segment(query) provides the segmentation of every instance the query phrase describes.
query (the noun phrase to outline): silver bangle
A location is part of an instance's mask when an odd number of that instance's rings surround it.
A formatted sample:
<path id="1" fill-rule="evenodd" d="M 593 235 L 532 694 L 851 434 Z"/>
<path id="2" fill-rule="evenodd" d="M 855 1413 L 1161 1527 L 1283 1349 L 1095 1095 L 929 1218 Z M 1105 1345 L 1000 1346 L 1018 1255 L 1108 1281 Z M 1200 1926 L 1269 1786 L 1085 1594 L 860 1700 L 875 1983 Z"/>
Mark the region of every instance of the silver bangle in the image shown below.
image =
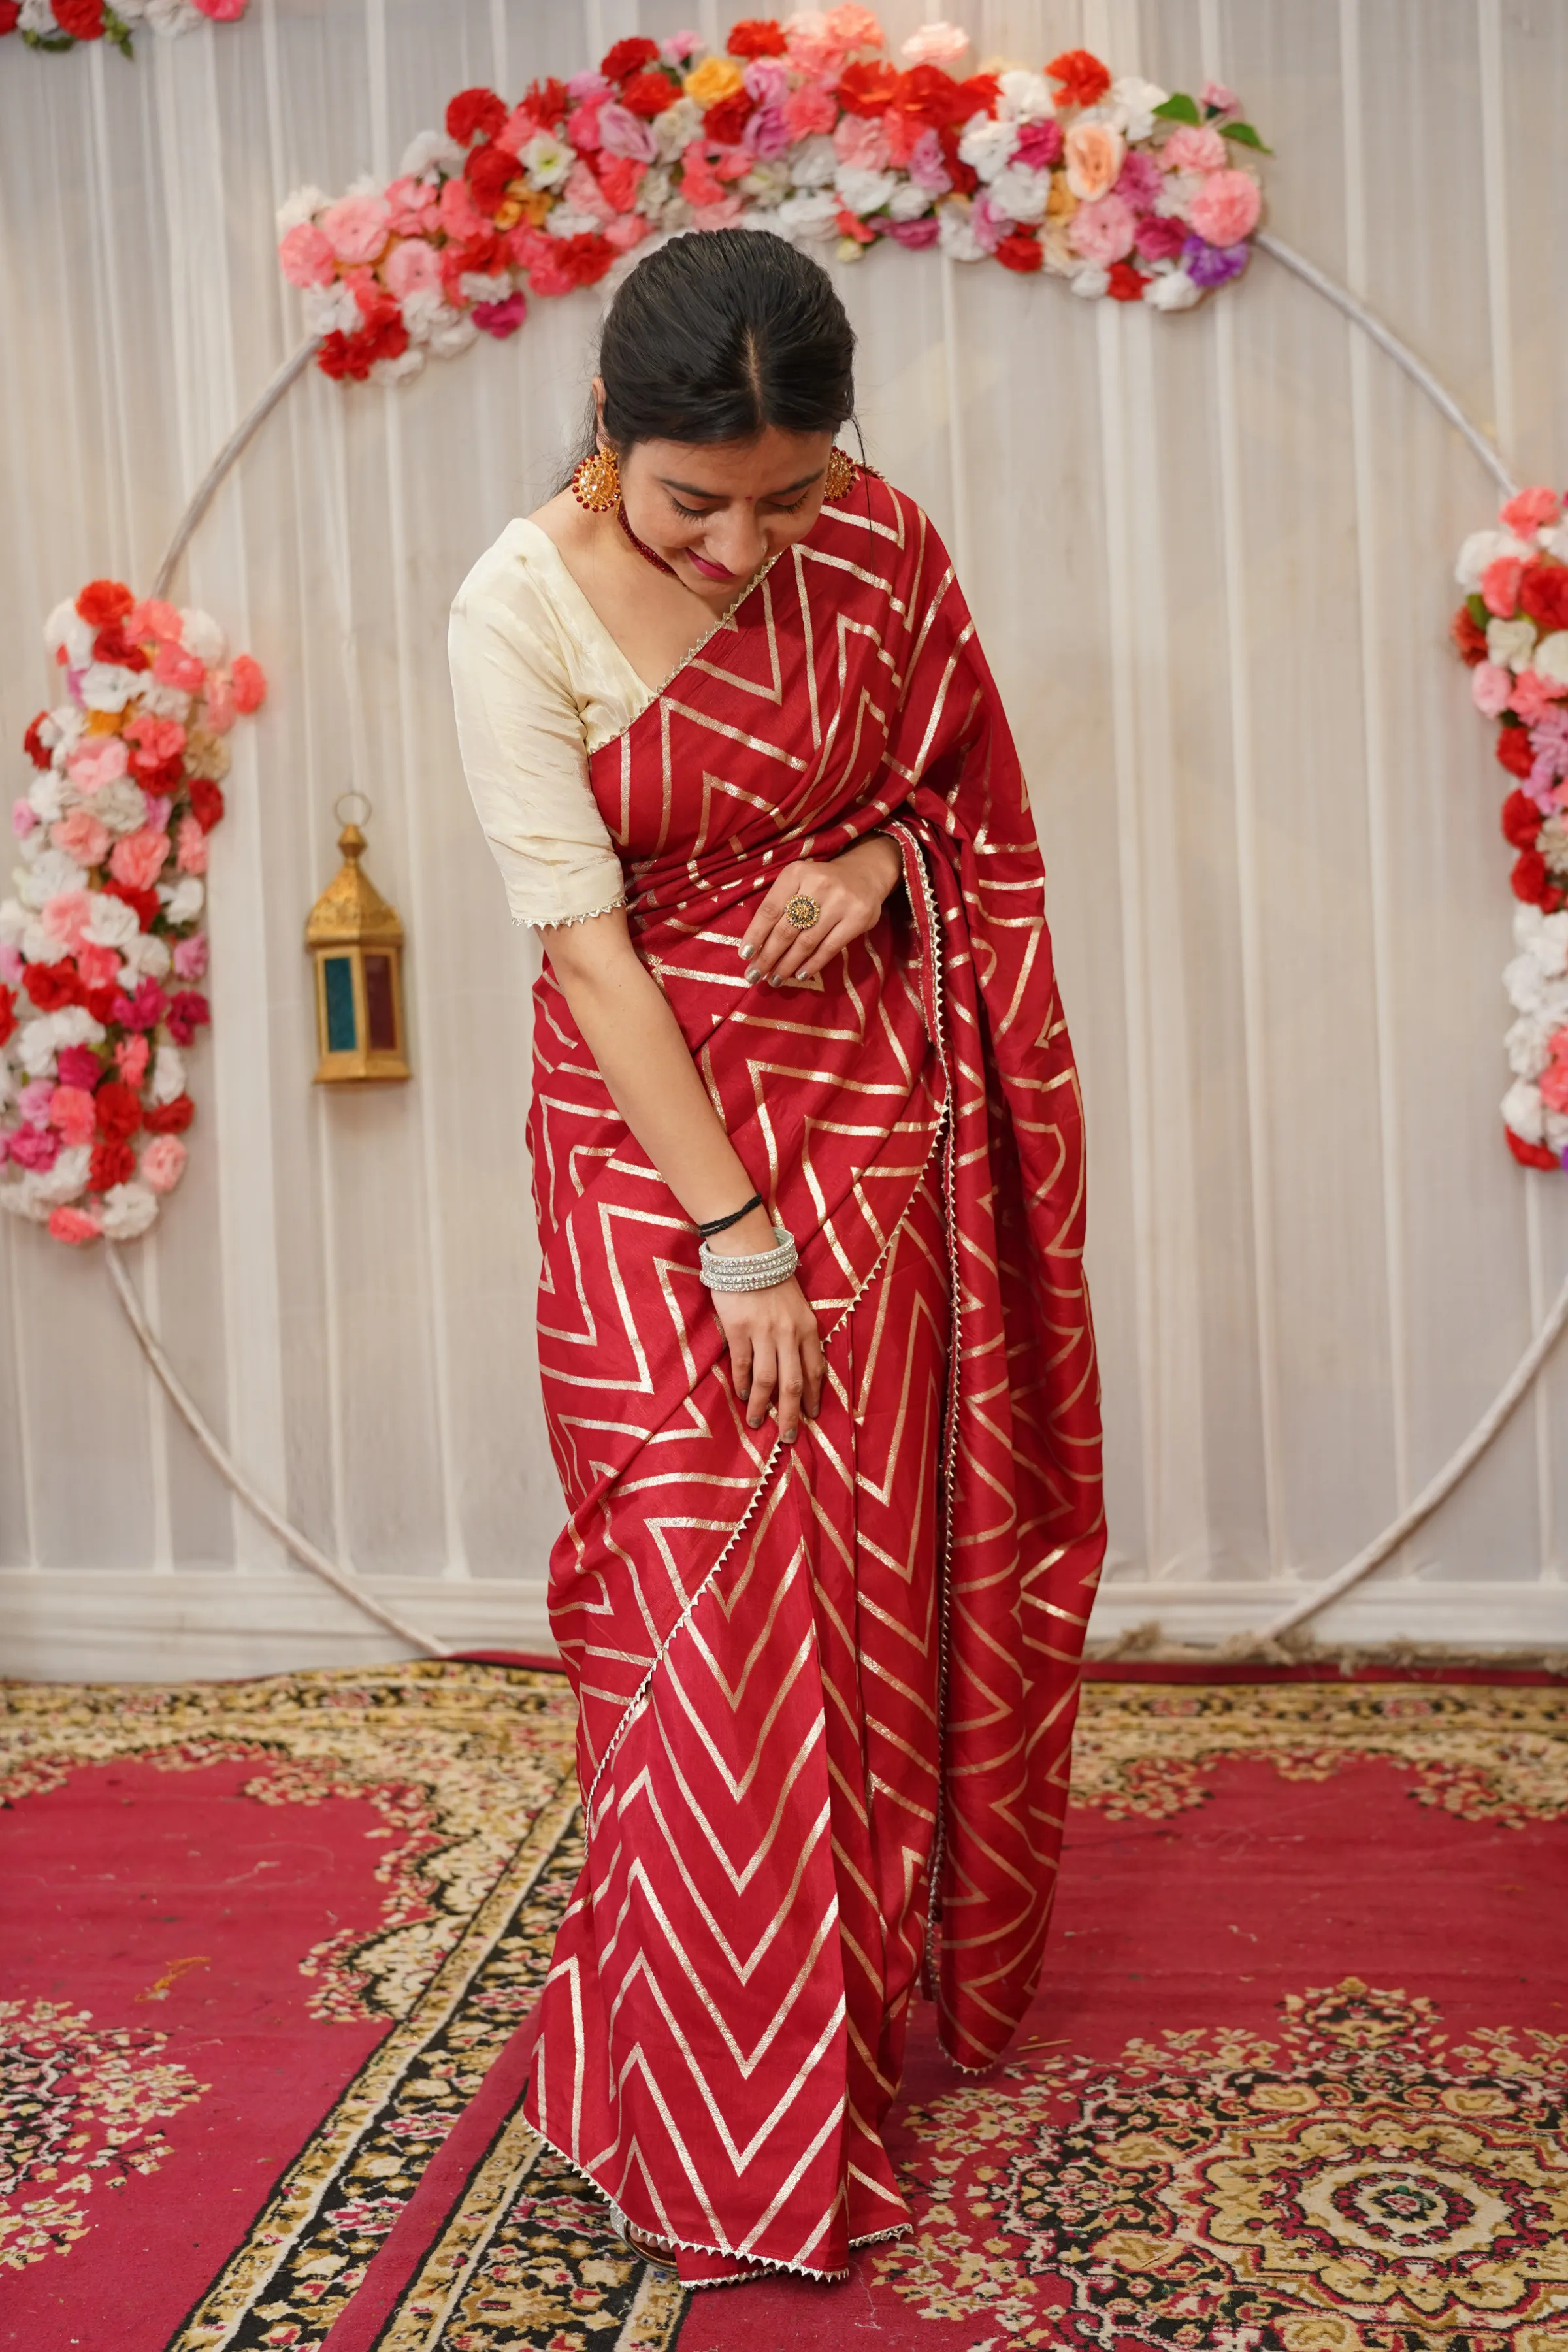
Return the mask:
<path id="1" fill-rule="evenodd" d="M 748 1292 L 769 1287 L 790 1278 L 798 1267 L 798 1255 L 794 1239 L 783 1225 L 773 1225 L 778 1245 L 771 1251 L 742 1256 L 718 1255 L 704 1243 L 699 1251 L 701 1280 L 710 1291 Z"/>

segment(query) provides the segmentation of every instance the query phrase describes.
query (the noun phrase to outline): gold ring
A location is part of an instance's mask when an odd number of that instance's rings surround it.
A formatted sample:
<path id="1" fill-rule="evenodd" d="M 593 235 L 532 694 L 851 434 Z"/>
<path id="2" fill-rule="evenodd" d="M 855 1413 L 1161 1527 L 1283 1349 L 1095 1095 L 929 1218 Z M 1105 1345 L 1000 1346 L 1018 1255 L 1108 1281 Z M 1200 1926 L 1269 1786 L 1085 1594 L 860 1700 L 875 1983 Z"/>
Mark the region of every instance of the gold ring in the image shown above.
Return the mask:
<path id="1" fill-rule="evenodd" d="M 820 919 L 820 908 L 816 901 L 805 894 L 799 894 L 790 900 L 784 908 L 784 919 L 796 931 L 805 932 L 815 927 Z"/>

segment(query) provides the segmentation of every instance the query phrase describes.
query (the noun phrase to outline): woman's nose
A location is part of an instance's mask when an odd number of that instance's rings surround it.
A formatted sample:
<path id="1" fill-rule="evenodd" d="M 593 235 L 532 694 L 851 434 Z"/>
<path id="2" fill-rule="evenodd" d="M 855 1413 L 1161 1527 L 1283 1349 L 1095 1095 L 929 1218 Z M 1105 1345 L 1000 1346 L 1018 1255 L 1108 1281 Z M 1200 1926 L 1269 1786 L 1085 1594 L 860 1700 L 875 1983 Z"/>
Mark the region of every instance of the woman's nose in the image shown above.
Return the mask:
<path id="1" fill-rule="evenodd" d="M 759 567 L 767 553 L 766 540 L 753 507 L 746 504 L 713 519 L 705 536 L 705 551 L 712 561 L 720 562 L 736 575 L 746 575 Z"/>

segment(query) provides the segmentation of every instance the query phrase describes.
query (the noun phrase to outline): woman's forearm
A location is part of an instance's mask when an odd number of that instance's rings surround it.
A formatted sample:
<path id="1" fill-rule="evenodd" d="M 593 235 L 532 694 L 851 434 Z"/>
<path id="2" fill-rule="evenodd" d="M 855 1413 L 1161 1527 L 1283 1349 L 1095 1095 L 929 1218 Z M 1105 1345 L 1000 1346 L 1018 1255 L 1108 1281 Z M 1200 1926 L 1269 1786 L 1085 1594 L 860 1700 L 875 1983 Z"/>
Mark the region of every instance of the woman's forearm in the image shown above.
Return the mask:
<path id="1" fill-rule="evenodd" d="M 550 961 L 579 1030 L 622 1117 L 686 1213 L 698 1224 L 730 1215 L 748 1198 L 764 1171 L 748 1171 L 732 1147 L 705 1089 L 674 1013 L 631 944 L 624 913 L 616 912 L 563 929 L 549 941 Z M 760 1253 L 773 1246 L 771 1221 L 760 1207 L 723 1234 L 714 1245 L 727 1253 Z"/>

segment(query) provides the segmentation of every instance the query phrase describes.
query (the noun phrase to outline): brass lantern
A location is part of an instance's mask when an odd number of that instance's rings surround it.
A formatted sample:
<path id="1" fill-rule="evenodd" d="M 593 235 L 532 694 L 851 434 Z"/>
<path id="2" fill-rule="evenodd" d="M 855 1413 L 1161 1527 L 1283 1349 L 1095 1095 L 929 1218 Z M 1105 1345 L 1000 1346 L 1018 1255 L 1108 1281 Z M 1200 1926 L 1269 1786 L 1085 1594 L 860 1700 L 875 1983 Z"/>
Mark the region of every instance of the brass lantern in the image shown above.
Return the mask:
<path id="1" fill-rule="evenodd" d="M 344 819 L 344 802 L 359 801 L 365 819 L 370 815 L 369 801 L 358 793 L 342 795 L 334 811 L 344 823 L 337 843 L 345 863 L 310 911 L 304 941 L 314 961 L 319 1059 L 315 1082 L 338 1084 L 405 1080 L 411 1076 L 407 1061 L 401 962 L 405 936 L 399 915 L 381 896 L 359 865 L 366 840 L 357 823 Z"/>

